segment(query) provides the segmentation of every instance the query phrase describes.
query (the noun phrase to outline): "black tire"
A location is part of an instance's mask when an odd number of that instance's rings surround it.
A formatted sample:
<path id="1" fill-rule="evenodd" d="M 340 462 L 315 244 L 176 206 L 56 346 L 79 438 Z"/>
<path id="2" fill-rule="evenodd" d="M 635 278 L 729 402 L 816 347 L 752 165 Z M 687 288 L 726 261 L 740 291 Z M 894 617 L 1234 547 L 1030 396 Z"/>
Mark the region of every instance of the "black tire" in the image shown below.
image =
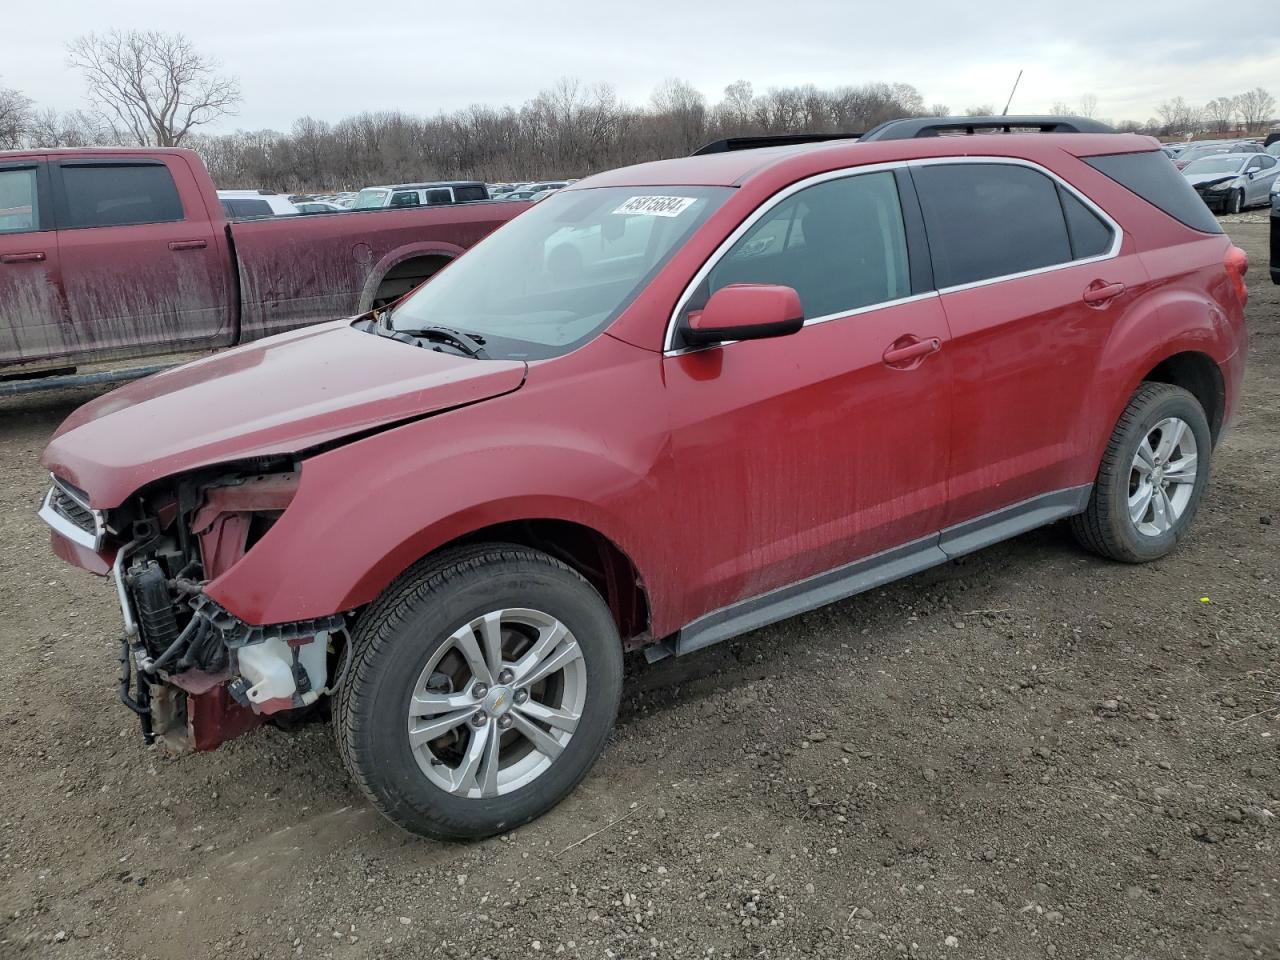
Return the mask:
<path id="1" fill-rule="evenodd" d="M 411 833 L 446 840 L 481 839 L 522 825 L 552 808 L 582 779 L 602 751 L 617 714 L 622 684 L 622 645 L 613 619 L 601 596 L 575 571 L 546 554 L 515 545 L 482 544 L 454 548 L 425 559 L 404 574 L 362 614 L 352 635 L 352 660 L 347 679 L 335 696 L 334 727 L 341 757 L 362 792 L 383 815 Z M 566 625 L 581 646 L 586 674 L 586 698 L 579 723 L 561 754 L 531 783 L 490 799 L 454 796 L 430 781 L 419 766 L 409 742 L 406 724 L 409 699 L 429 658 L 458 627 L 496 608 L 529 607 L 548 613 Z"/>
<path id="2" fill-rule="evenodd" d="M 1209 475 L 1212 450 L 1212 439 L 1205 412 L 1193 395 L 1183 388 L 1169 384 L 1146 382 L 1141 385 L 1119 419 L 1103 457 L 1086 512 L 1071 519 L 1072 532 L 1082 546 L 1104 557 L 1121 562 L 1140 563 L 1156 560 L 1172 551 L 1187 532 L 1197 512 Z M 1130 518 L 1128 506 L 1132 462 L 1142 441 L 1160 421 L 1169 417 L 1178 417 L 1189 425 L 1197 446 L 1197 471 L 1188 505 L 1166 533 L 1157 536 L 1142 533 Z"/>
<path id="3" fill-rule="evenodd" d="M 1244 205 L 1244 190 L 1237 189 L 1232 191 L 1229 197 L 1227 205 L 1227 213 L 1232 214 L 1238 214 L 1242 212 Z"/>

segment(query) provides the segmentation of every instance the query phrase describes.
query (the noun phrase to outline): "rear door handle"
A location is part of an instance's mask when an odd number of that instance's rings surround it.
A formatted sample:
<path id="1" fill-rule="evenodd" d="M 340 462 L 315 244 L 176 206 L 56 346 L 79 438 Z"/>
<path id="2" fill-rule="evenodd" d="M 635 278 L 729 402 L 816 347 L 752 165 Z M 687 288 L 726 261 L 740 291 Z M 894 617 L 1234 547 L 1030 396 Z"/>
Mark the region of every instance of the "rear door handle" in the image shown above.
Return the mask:
<path id="1" fill-rule="evenodd" d="M 46 260 L 46 254 L 41 251 L 35 251 L 22 253 L 0 255 L 0 263 L 10 263 L 41 262 Z"/>
<path id="2" fill-rule="evenodd" d="M 191 240 L 171 241 L 167 244 L 170 250 L 177 251 L 203 249 L 207 247 L 207 241 L 203 239 L 193 239 Z"/>
<path id="3" fill-rule="evenodd" d="M 900 338 L 894 343 L 899 345 L 891 345 L 883 355 L 883 359 L 886 364 L 894 365 L 907 363 L 930 354 L 939 350 L 942 342 L 937 338 L 932 338 L 921 340 L 908 336 Z M 912 340 L 904 345 L 903 340 Z"/>
<path id="4" fill-rule="evenodd" d="M 1086 303 L 1095 304 L 1101 304 L 1122 294 L 1126 288 L 1124 284 L 1119 282 L 1108 283 L 1103 281 L 1095 281 L 1086 288 L 1083 294 L 1083 299 Z"/>

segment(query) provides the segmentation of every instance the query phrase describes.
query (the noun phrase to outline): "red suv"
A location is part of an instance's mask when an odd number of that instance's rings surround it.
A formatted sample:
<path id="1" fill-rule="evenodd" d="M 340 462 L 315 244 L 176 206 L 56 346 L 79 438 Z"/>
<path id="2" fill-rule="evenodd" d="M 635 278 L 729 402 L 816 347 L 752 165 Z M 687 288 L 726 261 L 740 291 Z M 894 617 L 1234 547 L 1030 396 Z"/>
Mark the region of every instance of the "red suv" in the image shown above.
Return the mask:
<path id="1" fill-rule="evenodd" d="M 964 136 L 978 121 L 895 121 L 852 142 L 718 142 L 696 156 L 621 169 L 575 183 L 508 223 L 392 309 L 266 339 L 139 382 L 89 402 L 62 425 L 43 456 L 54 482 L 41 510 L 62 558 L 115 580 L 124 620 L 121 697 L 143 717 L 144 734 L 205 749 L 270 717 L 296 716 L 330 694 L 339 750 L 362 791 L 391 820 L 416 833 L 461 839 L 501 832 L 546 811 L 584 776 L 606 742 L 621 695 L 624 651 L 681 655 L 1066 517 L 1084 546 L 1115 561 L 1161 558 L 1186 535 L 1208 479 L 1211 454 L 1236 406 L 1245 354 L 1245 260 L 1151 138 L 1100 132 L 1084 121 L 1001 118 L 992 123 L 1051 132 Z"/>

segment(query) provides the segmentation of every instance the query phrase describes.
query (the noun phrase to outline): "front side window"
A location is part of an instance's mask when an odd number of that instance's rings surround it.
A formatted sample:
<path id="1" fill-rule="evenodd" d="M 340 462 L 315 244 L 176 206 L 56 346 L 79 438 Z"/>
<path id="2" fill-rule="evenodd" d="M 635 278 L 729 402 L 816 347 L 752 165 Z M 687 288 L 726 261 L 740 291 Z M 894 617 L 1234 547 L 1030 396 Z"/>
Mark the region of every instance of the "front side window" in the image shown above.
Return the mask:
<path id="1" fill-rule="evenodd" d="M 594 338 L 624 310 L 701 224 L 733 193 L 731 187 L 667 186 L 663 187 L 608 187 L 558 192 L 496 230 L 392 309 L 390 323 L 399 332 L 441 325 L 483 338 L 486 352 L 493 358 L 538 359 L 562 355 Z"/>
<path id="2" fill-rule="evenodd" d="M 69 229 L 182 221 L 183 210 L 176 186 L 167 167 L 162 164 L 113 164 L 65 164 L 61 167 L 62 205 L 58 220 L 59 229 Z"/>
<path id="3" fill-rule="evenodd" d="M 28 232 L 38 230 L 39 214 L 37 183 L 37 173 L 35 168 L 0 170 L 0 234 Z"/>
<path id="4" fill-rule="evenodd" d="M 718 289 L 733 283 L 764 283 L 790 286 L 798 292 L 806 320 L 829 316 L 909 296 L 910 281 L 904 225 L 894 173 L 885 171 L 845 177 L 810 186 L 777 204 L 755 223 L 710 271 L 706 281 L 692 300 L 689 309 L 697 309 Z"/>
<path id="5" fill-rule="evenodd" d="M 944 288 L 982 281 L 1070 262 L 1073 258 L 1063 210 L 1055 180 L 1033 169 L 1012 164 L 956 163 L 925 165 L 912 170 L 928 233 L 936 286 Z"/>
<path id="6" fill-rule="evenodd" d="M 390 206 L 394 208 L 417 206 L 420 205 L 420 198 L 417 191 L 401 191 L 393 194 L 391 199 Z"/>
<path id="7" fill-rule="evenodd" d="M 446 188 L 436 188 L 425 191 L 427 205 L 439 205 L 452 203 L 453 199 L 452 189 Z"/>

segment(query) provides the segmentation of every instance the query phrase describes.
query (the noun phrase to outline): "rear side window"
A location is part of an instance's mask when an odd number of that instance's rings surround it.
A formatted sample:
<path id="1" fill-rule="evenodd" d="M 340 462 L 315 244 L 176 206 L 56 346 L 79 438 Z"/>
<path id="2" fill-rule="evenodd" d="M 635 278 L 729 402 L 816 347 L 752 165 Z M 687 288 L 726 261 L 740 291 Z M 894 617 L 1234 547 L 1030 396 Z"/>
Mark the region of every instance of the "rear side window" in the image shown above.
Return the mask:
<path id="1" fill-rule="evenodd" d="M 260 218 L 273 216 L 273 211 L 268 201 L 256 199 L 241 198 L 224 200 L 223 205 L 227 209 L 229 217 L 240 219 Z"/>
<path id="2" fill-rule="evenodd" d="M 449 204 L 453 202 L 453 196 L 452 192 L 448 187 L 425 190 L 426 202 L 427 205 L 436 205 Z"/>
<path id="3" fill-rule="evenodd" d="M 416 206 L 420 205 L 420 199 L 417 191 L 407 191 L 394 193 L 390 202 L 391 207 L 401 207 Z"/>
<path id="4" fill-rule="evenodd" d="M 35 168 L 0 170 L 0 234 L 36 231 L 39 220 L 37 182 Z"/>
<path id="5" fill-rule="evenodd" d="M 1082 158 L 1089 165 L 1170 216 L 1193 229 L 1206 233 L 1219 234 L 1223 232 L 1216 219 L 1188 182 L 1160 151 L 1097 156 Z"/>
<path id="6" fill-rule="evenodd" d="M 1067 224 L 1074 259 L 1083 259 L 1105 255 L 1110 250 L 1115 236 L 1112 229 L 1072 192 L 1059 186 L 1060 197 Z"/>
<path id="7" fill-rule="evenodd" d="M 489 199 L 486 189 L 481 186 L 463 186 L 455 188 L 454 192 L 457 202 L 468 202 L 479 201 Z"/>
<path id="8" fill-rule="evenodd" d="M 934 264 L 935 284 L 942 289 L 1070 262 L 1074 258 L 1056 182 L 1031 168 L 1009 164 L 926 164 L 911 172 L 920 198 Z"/>
<path id="9" fill-rule="evenodd" d="M 61 168 L 63 191 L 58 226 L 63 229 L 182 221 L 183 211 L 179 195 L 169 170 L 162 164 L 120 164 L 98 165 L 64 164 Z"/>

